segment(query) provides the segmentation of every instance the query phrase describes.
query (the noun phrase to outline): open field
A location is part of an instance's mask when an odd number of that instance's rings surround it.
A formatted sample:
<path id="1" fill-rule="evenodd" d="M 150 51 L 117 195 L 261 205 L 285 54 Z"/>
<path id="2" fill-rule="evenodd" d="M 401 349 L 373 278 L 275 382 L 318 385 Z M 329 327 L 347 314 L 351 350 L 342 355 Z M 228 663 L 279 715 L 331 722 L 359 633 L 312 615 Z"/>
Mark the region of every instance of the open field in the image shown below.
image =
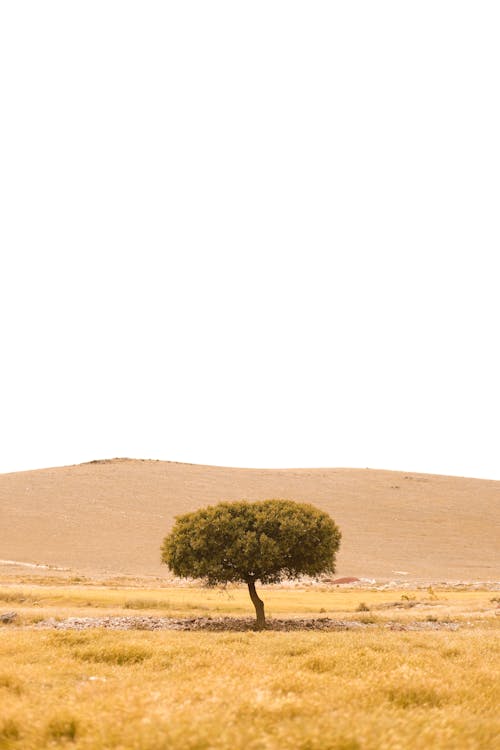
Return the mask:
<path id="1" fill-rule="evenodd" d="M 328 512 L 338 524 L 343 535 L 337 568 L 338 575 L 383 579 L 443 581 L 500 581 L 500 482 L 370 469 L 307 469 L 269 470 L 225 468 L 156 461 L 117 459 L 65 467 L 0 475 L 0 572 L 10 570 L 15 562 L 55 566 L 92 576 L 137 576 L 168 579 L 168 571 L 159 562 L 161 541 L 171 527 L 175 515 L 224 500 L 278 498 L 309 502 Z M 58 571 L 33 568 L 33 574 L 55 576 Z"/>
<path id="2" fill-rule="evenodd" d="M 253 617 L 255 612 L 245 587 L 214 588 L 182 587 L 150 589 L 124 586 L 78 585 L 2 584 L 0 579 L 0 612 L 7 609 L 16 611 L 20 622 L 30 624 L 46 617 L 101 616 L 112 614 L 127 616 L 135 612 L 165 617 L 219 616 L 242 617 Z M 258 588 L 265 602 L 267 617 L 332 617 L 344 620 L 363 618 L 381 623 L 392 621 L 451 621 L 459 623 L 471 620 L 478 623 L 494 618 L 499 609 L 500 595 L 499 591 L 425 587 L 401 590 L 353 589 L 305 586 L 299 590 L 270 586 Z"/>
<path id="3" fill-rule="evenodd" d="M 0 587 L 0 612 L 18 611 L 16 623 L 0 626 L 0 748 L 10 750 L 40 750 L 44 748 L 167 750 L 388 750 L 399 748 L 450 750 L 495 750 L 500 734 L 498 665 L 500 658 L 498 591 L 416 589 L 412 590 L 262 589 L 268 612 L 274 617 L 331 617 L 359 623 L 358 629 L 340 632 L 186 632 L 89 629 L 84 631 L 41 629 L 35 624 L 44 619 L 84 616 L 147 614 L 157 617 L 230 616 L 236 619 L 253 613 L 245 589 L 223 591 L 194 588 L 109 587 L 81 584 L 50 586 L 4 582 Z M 433 629 L 413 631 L 399 628 L 425 624 Z"/>

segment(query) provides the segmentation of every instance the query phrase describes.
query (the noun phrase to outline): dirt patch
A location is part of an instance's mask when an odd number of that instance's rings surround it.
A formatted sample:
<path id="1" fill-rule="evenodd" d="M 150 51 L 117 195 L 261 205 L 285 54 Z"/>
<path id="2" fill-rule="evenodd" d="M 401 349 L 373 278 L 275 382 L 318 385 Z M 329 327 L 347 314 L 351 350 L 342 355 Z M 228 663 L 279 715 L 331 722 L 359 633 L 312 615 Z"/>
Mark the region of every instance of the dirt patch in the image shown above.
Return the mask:
<path id="1" fill-rule="evenodd" d="M 127 616 L 109 616 L 105 617 L 72 617 L 62 620 L 51 618 L 37 623 L 33 627 L 38 629 L 79 630 L 98 628 L 118 630 L 162 630 L 223 632 L 224 631 L 251 631 L 255 629 L 255 619 L 249 618 L 219 617 L 171 618 L 148 616 L 139 617 Z M 372 623 L 353 620 L 338 620 L 325 617 L 325 618 L 268 619 L 265 630 L 274 631 L 342 631 L 362 629 L 373 627 Z M 389 629 L 406 630 L 455 630 L 459 627 L 457 623 L 421 622 L 416 621 L 409 623 L 386 623 L 385 627 Z"/>

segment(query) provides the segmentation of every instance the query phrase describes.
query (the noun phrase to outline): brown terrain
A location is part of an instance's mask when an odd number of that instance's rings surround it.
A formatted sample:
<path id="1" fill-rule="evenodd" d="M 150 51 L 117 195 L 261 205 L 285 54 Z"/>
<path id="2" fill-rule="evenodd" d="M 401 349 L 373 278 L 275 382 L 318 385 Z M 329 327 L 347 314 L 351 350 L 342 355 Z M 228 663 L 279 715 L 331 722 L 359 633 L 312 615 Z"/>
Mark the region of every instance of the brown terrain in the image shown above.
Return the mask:
<path id="1" fill-rule="evenodd" d="M 302 469 L 268 470 L 226 468 L 147 460 L 114 459 L 64 467 L 0 475 L 0 571 L 16 562 L 49 566 L 46 570 L 61 568 L 88 575 L 165 576 L 168 570 L 159 563 L 159 547 L 175 516 L 221 500 L 281 498 L 310 502 L 331 514 L 342 530 L 343 537 L 336 575 L 395 580 L 470 581 L 500 581 L 500 481 L 495 481 L 366 469 Z"/>

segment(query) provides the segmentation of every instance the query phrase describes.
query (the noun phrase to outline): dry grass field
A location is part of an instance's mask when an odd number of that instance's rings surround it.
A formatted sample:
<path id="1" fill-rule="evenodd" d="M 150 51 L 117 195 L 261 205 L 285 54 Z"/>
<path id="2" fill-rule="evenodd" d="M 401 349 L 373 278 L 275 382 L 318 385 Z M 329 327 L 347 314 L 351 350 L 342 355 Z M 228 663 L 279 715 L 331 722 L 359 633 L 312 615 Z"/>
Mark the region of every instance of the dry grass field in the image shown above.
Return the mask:
<path id="1" fill-rule="evenodd" d="M 53 616 L 60 618 L 79 616 L 129 615 L 139 612 L 144 614 L 171 617 L 211 616 L 254 617 L 255 612 L 246 587 L 206 588 L 197 586 L 150 589 L 141 586 L 107 585 L 89 582 L 57 584 L 24 583 L 9 579 L 2 582 L 0 578 L 0 610 L 15 610 L 18 614 L 18 622 L 28 625 Z M 500 591 L 482 589 L 444 587 L 440 588 L 428 587 L 401 590 L 372 588 L 368 589 L 306 585 L 296 589 L 275 586 L 259 587 L 260 594 L 264 600 L 268 617 L 331 617 L 342 620 L 359 619 L 379 624 L 390 622 L 455 622 L 463 624 L 473 618 L 476 624 L 499 620 Z"/>
<path id="2" fill-rule="evenodd" d="M 61 747 L 90 750 L 389 750 L 400 748 L 448 750 L 495 750 L 500 734 L 498 664 L 500 660 L 499 618 L 495 615 L 500 597 L 492 591 L 463 589 L 345 590 L 331 587 L 294 589 L 267 588 L 262 592 L 272 617 L 331 617 L 358 625 L 355 629 L 336 632 L 192 632 L 88 629 L 78 631 L 39 627 L 47 619 L 63 620 L 69 617 L 142 614 L 157 617 L 228 616 L 236 618 L 253 613 L 245 589 L 210 590 L 194 587 L 157 589 L 77 583 L 49 586 L 11 581 L 0 585 L 0 611 L 15 610 L 19 616 L 11 624 L 0 626 L 0 747 L 4 750 L 38 750 Z"/>
<path id="3" fill-rule="evenodd" d="M 78 750 L 436 750 L 495 750 L 500 747 L 500 683 L 499 550 L 500 482 L 369 470 L 238 470 L 154 461 L 120 459 L 60 468 L 0 475 L 0 750 L 39 750 L 64 748 Z M 274 498 L 311 502 L 332 515 L 344 534 L 336 573 L 366 579 L 347 588 L 327 580 L 259 589 L 266 606 L 269 628 L 260 634 L 250 629 L 254 610 L 245 588 L 205 589 L 196 582 L 176 582 L 159 563 L 159 548 L 176 515 L 219 500 Z"/>
<path id="4" fill-rule="evenodd" d="M 92 575 L 166 577 L 167 570 L 159 564 L 159 546 L 175 515 L 223 500 L 281 498 L 310 502 L 330 513 L 342 530 L 343 538 L 338 561 L 338 575 L 410 580 L 500 580 L 499 532 L 500 504 L 500 482 L 399 472 L 352 469 L 261 470 L 224 468 L 157 461 L 117 459 L 59 468 L 0 475 L 0 559 L 57 566 Z"/>

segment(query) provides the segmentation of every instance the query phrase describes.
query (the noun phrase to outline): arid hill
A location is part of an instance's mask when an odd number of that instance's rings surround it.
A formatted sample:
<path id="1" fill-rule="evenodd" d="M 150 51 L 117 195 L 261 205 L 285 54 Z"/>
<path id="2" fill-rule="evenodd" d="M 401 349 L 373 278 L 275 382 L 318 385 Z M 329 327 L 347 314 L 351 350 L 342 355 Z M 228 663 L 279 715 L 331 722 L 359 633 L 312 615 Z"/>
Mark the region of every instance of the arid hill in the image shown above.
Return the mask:
<path id="1" fill-rule="evenodd" d="M 152 576 L 167 574 L 166 568 L 159 564 L 159 545 L 177 515 L 220 500 L 282 498 L 311 502 L 331 514 L 344 532 L 337 568 L 338 575 L 372 578 L 448 580 L 500 580 L 500 482 L 483 480 L 365 469 L 311 469 L 261 470 L 226 468 L 147 460 L 113 459 L 65 467 L 0 475 L 0 558 L 5 561 L 18 561 L 66 567 L 76 572 Z"/>

